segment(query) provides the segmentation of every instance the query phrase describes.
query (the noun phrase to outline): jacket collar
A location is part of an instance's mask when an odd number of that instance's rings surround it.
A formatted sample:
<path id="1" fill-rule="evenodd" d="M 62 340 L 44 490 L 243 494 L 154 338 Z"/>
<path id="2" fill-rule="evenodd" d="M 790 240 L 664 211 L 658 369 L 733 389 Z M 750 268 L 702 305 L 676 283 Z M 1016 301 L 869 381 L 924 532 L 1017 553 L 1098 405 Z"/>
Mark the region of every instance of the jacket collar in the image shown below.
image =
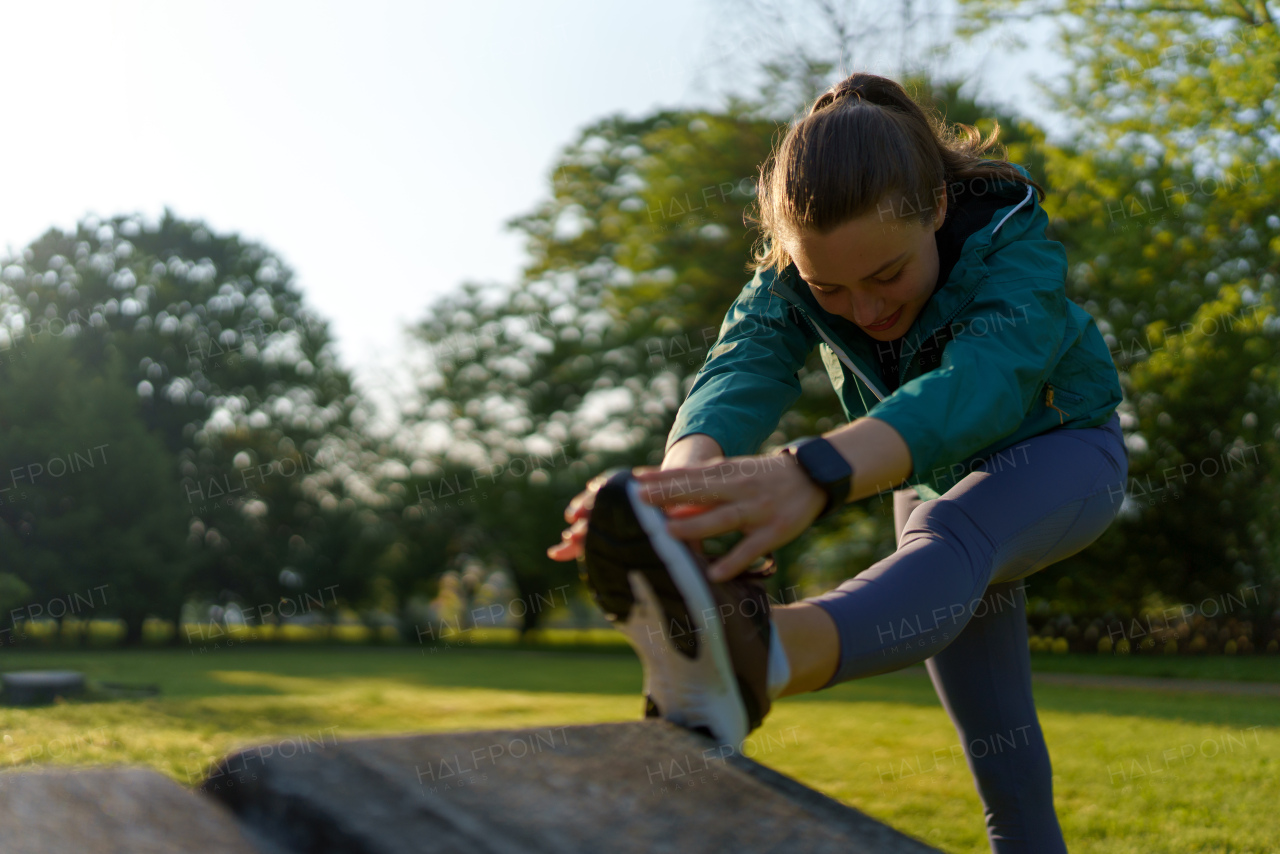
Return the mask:
<path id="1" fill-rule="evenodd" d="M 965 240 L 960 256 L 943 286 L 932 295 L 903 337 L 900 370 L 905 373 L 913 355 L 934 335 L 946 328 L 966 305 L 973 300 L 987 270 L 985 259 L 992 252 L 1021 236 L 1032 221 L 1026 214 L 1035 209 L 1034 187 L 1019 184 L 1027 190 L 1020 201 L 997 210 L 988 222 Z M 796 306 L 812 324 L 844 364 L 880 399 L 888 396 L 874 367 L 879 363 L 875 347 L 887 345 L 872 338 L 855 324 L 842 317 L 828 313 L 819 306 L 809 287 L 800 278 L 793 262 L 773 279 L 768 291 Z M 1024 215 L 1011 220 L 1020 210 Z M 1027 174 L 1023 168 L 1015 165 L 1021 173 Z"/>

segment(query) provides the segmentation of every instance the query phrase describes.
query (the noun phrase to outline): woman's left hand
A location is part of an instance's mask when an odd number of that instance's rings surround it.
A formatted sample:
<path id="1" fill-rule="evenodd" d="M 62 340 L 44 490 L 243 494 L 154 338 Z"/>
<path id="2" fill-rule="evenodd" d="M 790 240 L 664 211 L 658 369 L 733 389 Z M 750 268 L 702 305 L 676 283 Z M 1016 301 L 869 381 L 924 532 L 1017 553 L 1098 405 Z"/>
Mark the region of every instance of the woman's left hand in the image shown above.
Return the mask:
<path id="1" fill-rule="evenodd" d="M 826 503 L 826 493 L 810 480 L 790 453 L 725 458 L 709 464 L 661 470 L 653 466 L 632 469 L 641 486 L 641 496 L 649 503 L 664 508 L 705 502 L 716 506 L 698 515 L 668 519 L 668 531 L 673 537 L 689 542 L 741 530 L 745 536 L 707 569 L 711 581 L 725 581 L 741 573 L 760 556 L 795 539 L 812 524 Z"/>

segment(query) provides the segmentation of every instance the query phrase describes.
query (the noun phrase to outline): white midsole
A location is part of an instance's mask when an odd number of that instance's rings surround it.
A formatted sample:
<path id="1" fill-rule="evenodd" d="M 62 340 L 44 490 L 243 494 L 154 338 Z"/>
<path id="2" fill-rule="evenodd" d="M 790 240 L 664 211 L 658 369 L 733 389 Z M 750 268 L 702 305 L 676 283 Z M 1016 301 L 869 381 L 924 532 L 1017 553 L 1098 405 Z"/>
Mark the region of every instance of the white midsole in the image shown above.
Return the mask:
<path id="1" fill-rule="evenodd" d="M 661 509 L 644 501 L 639 494 L 639 482 L 631 478 L 627 483 L 628 494 L 635 516 L 649 536 L 650 542 L 663 560 L 685 601 L 696 632 L 700 632 L 699 641 L 710 651 L 717 673 L 734 701 L 734 711 L 740 723 L 740 732 L 748 732 L 746 711 L 724 638 L 723 625 L 706 580 L 699 566 L 692 560 L 687 547 L 667 532 L 667 517 Z M 721 631 L 712 631 L 717 626 Z"/>

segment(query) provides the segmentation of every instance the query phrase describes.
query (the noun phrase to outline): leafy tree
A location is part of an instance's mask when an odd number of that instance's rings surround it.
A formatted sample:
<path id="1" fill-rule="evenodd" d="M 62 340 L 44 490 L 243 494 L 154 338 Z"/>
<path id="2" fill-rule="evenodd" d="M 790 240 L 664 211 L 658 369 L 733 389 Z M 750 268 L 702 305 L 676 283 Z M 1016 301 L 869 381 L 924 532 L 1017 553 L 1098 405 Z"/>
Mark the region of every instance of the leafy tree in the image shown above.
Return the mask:
<path id="1" fill-rule="evenodd" d="M 86 371 L 67 341 L 55 339 L 23 347 L 0 362 L 0 522 L 0 558 L 13 578 L 5 622 L 72 615 L 83 619 L 114 615 L 125 619 L 127 643 L 141 640 L 143 620 L 149 615 L 177 617 L 192 566 L 184 542 L 185 515 L 173 496 L 178 482 L 172 458 L 158 437 L 146 428 L 138 396 L 122 380 L 121 356 L 114 354 L 100 372 Z"/>
<path id="2" fill-rule="evenodd" d="M 358 402 L 346 373 L 337 363 L 326 324 L 308 311 L 286 265 L 265 247 L 214 232 L 200 222 L 179 220 L 167 211 L 157 224 L 148 224 L 134 217 L 85 218 L 72 234 L 53 229 L 4 265 L 0 295 L 0 349 L 22 350 L 52 339 L 66 340 L 71 356 L 92 375 L 116 361 L 120 367 L 114 378 L 140 400 L 142 421 L 173 457 L 180 479 L 165 495 L 187 518 L 180 528 L 196 548 L 189 594 L 252 605 L 272 602 L 303 584 L 312 589 L 339 583 L 339 594 L 355 601 L 362 595 L 367 578 L 348 558 L 350 539 L 343 520 L 381 499 L 366 484 L 362 440 L 351 424 Z"/>
<path id="3" fill-rule="evenodd" d="M 1055 235 L 1068 247 L 1072 273 L 1071 294 L 1097 317 L 1113 349 L 1127 395 L 1122 411 L 1131 453 L 1131 499 L 1119 523 L 1059 583 L 1066 599 L 1081 595 L 1119 605 L 1151 597 L 1190 601 L 1262 582 L 1276 596 L 1280 573 L 1272 532 L 1277 510 L 1277 441 L 1280 437 L 1280 388 L 1274 375 L 1277 256 L 1280 222 L 1273 212 L 1280 185 L 1276 162 L 1276 71 L 1280 48 L 1274 17 L 1266 3 L 1097 4 L 1067 0 L 1046 6 L 1014 0 L 964 0 L 973 30 L 985 27 L 1001 17 L 1052 15 L 1061 21 L 1062 51 L 1074 61 L 1063 92 L 1047 93 L 1074 127 L 1071 147 L 1044 146 Z M 1214 463 L 1243 456 L 1250 464 L 1213 475 Z"/>

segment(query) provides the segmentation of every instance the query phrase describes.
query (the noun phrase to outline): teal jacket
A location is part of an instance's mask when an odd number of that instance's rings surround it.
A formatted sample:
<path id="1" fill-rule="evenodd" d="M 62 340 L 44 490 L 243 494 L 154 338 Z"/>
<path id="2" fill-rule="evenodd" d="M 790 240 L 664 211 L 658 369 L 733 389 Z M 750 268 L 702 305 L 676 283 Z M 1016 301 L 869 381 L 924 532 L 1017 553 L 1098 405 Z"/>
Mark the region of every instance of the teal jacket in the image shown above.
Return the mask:
<path id="1" fill-rule="evenodd" d="M 879 374 L 875 341 L 852 322 L 823 310 L 792 264 L 779 274 L 758 271 L 728 310 L 717 338 L 678 413 L 667 440 L 667 448 L 686 435 L 703 432 L 718 441 L 726 456 L 755 454 L 802 392 L 797 374 L 816 345 L 848 419 L 871 416 L 894 426 L 910 448 L 913 470 L 907 481 L 925 499 L 938 496 L 988 459 L 990 469 L 1025 459 L 1015 446 L 1051 429 L 1093 427 L 1107 422 L 1123 397 L 1117 371 L 1107 346 L 1091 315 L 1065 296 L 1066 256 L 1062 243 L 1045 238 L 1047 218 L 1032 188 L 1013 181 L 992 184 L 1010 195 L 1010 202 L 967 238 L 944 284 L 932 295 L 903 338 L 897 389 L 889 394 Z"/>

